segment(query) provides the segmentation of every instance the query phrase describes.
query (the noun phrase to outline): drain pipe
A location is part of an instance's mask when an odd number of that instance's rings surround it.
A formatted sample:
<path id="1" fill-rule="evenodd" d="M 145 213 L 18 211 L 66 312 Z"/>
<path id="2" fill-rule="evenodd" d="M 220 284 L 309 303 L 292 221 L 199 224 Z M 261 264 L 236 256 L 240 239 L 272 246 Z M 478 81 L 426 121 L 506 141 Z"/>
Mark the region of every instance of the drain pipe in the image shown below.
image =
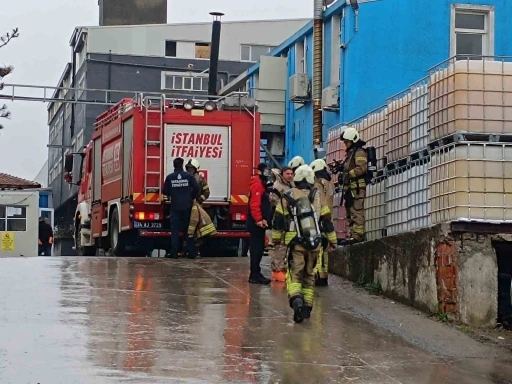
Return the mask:
<path id="1" fill-rule="evenodd" d="M 322 88 L 323 84 L 322 80 L 323 62 L 323 0 L 314 0 L 314 18 L 313 41 L 313 84 L 312 88 L 313 100 L 313 142 L 315 158 L 320 158 L 319 154 L 322 144 L 322 128 L 323 124 L 322 119 L 322 112 L 321 108 L 322 104 Z"/>

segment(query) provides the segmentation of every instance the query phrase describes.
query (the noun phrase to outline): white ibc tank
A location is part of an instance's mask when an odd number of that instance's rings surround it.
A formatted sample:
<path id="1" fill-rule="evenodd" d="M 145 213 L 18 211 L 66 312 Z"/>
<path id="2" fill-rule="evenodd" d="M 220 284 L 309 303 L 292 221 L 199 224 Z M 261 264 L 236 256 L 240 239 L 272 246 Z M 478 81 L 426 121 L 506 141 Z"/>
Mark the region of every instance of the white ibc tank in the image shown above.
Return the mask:
<path id="1" fill-rule="evenodd" d="M 410 231 L 428 227 L 431 225 L 430 214 L 430 199 L 429 176 L 429 166 L 430 162 L 428 156 L 414 161 L 410 163 L 409 177 L 407 183 L 408 229 Z"/>
<path id="2" fill-rule="evenodd" d="M 447 62 L 445 66 L 430 74 L 429 134 L 430 140 L 438 139 L 458 131 L 465 131 L 477 133 L 503 133 L 512 134 L 512 63 L 508 62 L 481 60 L 461 60 Z"/>
<path id="3" fill-rule="evenodd" d="M 406 232 L 408 228 L 408 180 L 410 177 L 410 167 L 407 165 L 393 170 L 389 170 L 387 174 L 386 203 L 386 227 L 388 236 Z"/>
<path id="4" fill-rule="evenodd" d="M 512 145 L 489 143 L 464 143 L 462 144 L 453 144 L 436 149 L 431 154 L 430 187 L 432 224 L 456 220 L 463 221 L 512 222 Z"/>
<path id="5" fill-rule="evenodd" d="M 386 225 L 386 185 L 387 181 L 385 176 L 380 176 L 375 179 L 375 183 L 368 185 L 366 189 L 365 210 L 365 231 L 367 240 L 375 240 L 384 237 Z"/>
<path id="6" fill-rule="evenodd" d="M 387 152 L 387 159 L 389 163 L 397 160 L 406 158 L 409 154 L 409 138 L 411 119 L 411 94 L 408 90 L 405 94 L 402 94 L 388 101 L 388 110 L 386 128 Z"/>
<path id="7" fill-rule="evenodd" d="M 411 154 L 427 148 L 428 142 L 428 84 L 419 83 L 421 85 L 413 86 L 411 90 L 411 114 L 410 143 L 409 148 Z"/>

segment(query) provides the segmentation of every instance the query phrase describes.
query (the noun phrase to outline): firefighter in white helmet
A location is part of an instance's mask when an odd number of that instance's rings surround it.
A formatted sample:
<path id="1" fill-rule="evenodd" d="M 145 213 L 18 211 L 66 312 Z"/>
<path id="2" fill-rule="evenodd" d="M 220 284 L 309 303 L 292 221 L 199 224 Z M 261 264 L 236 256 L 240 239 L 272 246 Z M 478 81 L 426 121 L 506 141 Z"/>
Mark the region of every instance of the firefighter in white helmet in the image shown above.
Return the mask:
<path id="1" fill-rule="evenodd" d="M 301 166 L 305 164 L 305 163 L 304 159 L 300 156 L 295 156 L 288 164 L 288 165 L 294 172 Z"/>
<path id="2" fill-rule="evenodd" d="M 188 239 L 194 239 L 196 250 L 197 253 L 201 241 L 205 238 L 214 234 L 216 231 L 215 227 L 206 211 L 202 208 L 202 204 L 209 198 L 210 194 L 209 185 L 203 176 L 198 172 L 200 168 L 200 162 L 196 159 L 192 158 L 186 163 L 185 167 L 187 172 L 193 175 L 199 186 L 199 191 L 192 207 L 188 229 Z"/>
<path id="3" fill-rule="evenodd" d="M 326 162 L 322 159 L 315 159 L 310 165 L 315 174 L 315 181 L 314 186 L 319 191 L 322 207 L 322 215 L 329 218 L 332 223 L 334 189 L 335 187 L 330 174 L 327 168 Z M 322 248 L 320 253 L 315 271 L 316 282 L 314 283 L 318 286 L 328 286 L 328 259 L 329 243 L 338 242 L 334 231 L 334 227 L 329 227 L 327 228 L 321 227 L 322 237 Z"/>
<path id="4" fill-rule="evenodd" d="M 314 272 L 321 246 L 321 239 L 320 226 L 328 227 L 326 221 L 330 221 L 329 217 L 321 214 L 327 210 L 322 206 L 320 195 L 314 186 L 314 172 L 308 165 L 298 167 L 293 178 L 295 186 L 283 195 L 283 199 L 279 202 L 274 213 L 272 237 L 274 244 L 280 244 L 284 232 L 284 241 L 289 249 L 287 256 L 287 288 L 289 303 L 294 311 L 294 321 L 298 323 L 302 322 L 304 318 L 309 318 L 312 310 L 313 304 L 315 280 Z M 336 248 L 336 240 L 330 243 L 332 248 Z M 327 235 L 331 239 L 336 235 L 332 232 Z"/>
<path id="5" fill-rule="evenodd" d="M 352 127 L 347 127 L 340 136 L 340 140 L 344 142 L 347 150 L 343 165 L 343 174 L 338 177 L 342 177 L 343 189 L 343 196 L 347 213 L 347 219 L 350 231 L 350 238 L 344 243 L 351 244 L 363 241 L 365 232 L 365 220 L 364 203 L 366 195 L 366 188 L 368 165 L 368 158 L 367 153 L 364 147 L 366 144 L 360 137 L 358 131 Z"/>
<path id="6" fill-rule="evenodd" d="M 198 172 L 200 168 L 200 162 L 196 159 L 192 158 L 187 162 L 186 166 L 186 170 L 194 176 L 200 187 L 200 190 L 197 197 L 196 196 L 196 201 L 200 204 L 202 204 L 209 198 L 210 194 L 210 189 L 208 184 L 204 177 Z"/>

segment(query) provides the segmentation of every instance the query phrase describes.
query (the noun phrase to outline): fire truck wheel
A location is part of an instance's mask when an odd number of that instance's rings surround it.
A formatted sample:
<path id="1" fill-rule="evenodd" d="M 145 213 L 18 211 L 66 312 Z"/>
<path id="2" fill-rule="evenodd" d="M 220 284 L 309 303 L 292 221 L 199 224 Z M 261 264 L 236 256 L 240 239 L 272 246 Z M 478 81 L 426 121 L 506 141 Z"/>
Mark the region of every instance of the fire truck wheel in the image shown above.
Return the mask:
<path id="1" fill-rule="evenodd" d="M 119 217 L 117 209 L 114 209 L 112 213 L 111 221 L 109 226 L 111 251 L 113 256 L 125 256 L 126 250 L 125 242 L 125 238 L 124 234 L 120 232 Z"/>

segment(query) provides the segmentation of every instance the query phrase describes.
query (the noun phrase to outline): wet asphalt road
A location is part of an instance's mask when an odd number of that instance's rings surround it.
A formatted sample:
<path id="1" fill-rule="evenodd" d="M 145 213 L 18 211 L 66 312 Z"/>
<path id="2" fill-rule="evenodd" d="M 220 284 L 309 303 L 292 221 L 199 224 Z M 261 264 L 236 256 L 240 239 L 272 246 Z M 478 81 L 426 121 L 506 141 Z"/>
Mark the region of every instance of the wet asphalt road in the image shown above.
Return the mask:
<path id="1" fill-rule="evenodd" d="M 331 287 L 319 290 L 312 319 L 300 325 L 294 325 L 283 285 L 251 286 L 247 283 L 247 259 L 206 259 L 194 261 L 183 260 L 96 258 L 40 258 L 0 259 L 0 376 L 0 383 L 96 383 L 415 383 L 442 383 L 475 384 L 512 382 L 512 363 L 491 359 L 474 359 L 454 360 L 433 355 L 392 333 L 346 311 L 338 310 L 335 304 L 343 293 L 333 277 Z"/>

